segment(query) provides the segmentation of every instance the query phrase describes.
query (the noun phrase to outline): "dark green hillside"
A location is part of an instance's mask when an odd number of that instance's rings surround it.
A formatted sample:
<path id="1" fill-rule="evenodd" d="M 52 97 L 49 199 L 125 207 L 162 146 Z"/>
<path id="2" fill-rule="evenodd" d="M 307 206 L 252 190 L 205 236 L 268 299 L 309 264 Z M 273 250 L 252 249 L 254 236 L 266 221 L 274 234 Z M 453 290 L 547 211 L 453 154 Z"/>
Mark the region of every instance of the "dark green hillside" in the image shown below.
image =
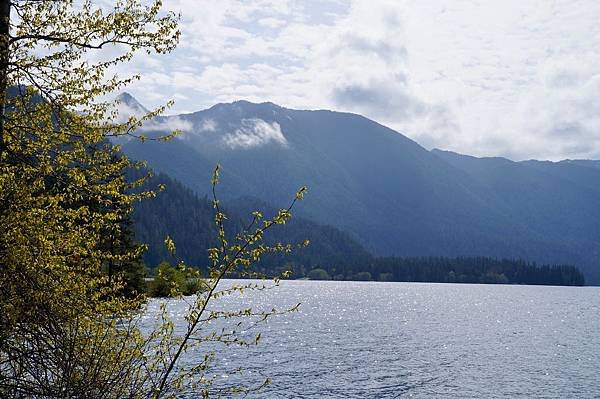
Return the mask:
<path id="1" fill-rule="evenodd" d="M 178 258 L 191 265 L 205 267 L 208 261 L 207 249 L 215 244 L 216 230 L 213 220 L 214 212 L 211 201 L 205 197 L 200 197 L 176 181 L 163 174 L 159 174 L 148 181 L 150 188 L 159 184 L 167 185 L 165 191 L 159 193 L 156 198 L 142 202 L 137 205 L 134 213 L 136 237 L 138 241 L 149 244 L 149 249 L 143 258 L 148 266 L 154 267 L 163 260 L 169 260 L 170 256 L 163 243 L 167 234 L 171 236 L 176 244 Z M 299 249 L 288 255 L 265 255 L 260 266 L 268 275 L 285 263 L 297 272 L 321 265 L 339 264 L 349 258 L 359 260 L 365 263 L 372 257 L 358 243 L 347 234 L 330 226 L 323 226 L 299 217 L 293 217 L 291 221 L 284 226 L 276 226 L 265 238 L 267 243 L 283 242 L 298 243 L 308 238 L 312 244 L 307 247 Z M 226 227 L 230 234 L 238 232 L 246 224 L 254 210 L 259 210 L 267 216 L 274 214 L 276 209 L 256 199 L 246 198 L 223 203 L 228 219 Z M 301 207 L 305 203 L 300 203 L 296 206 Z M 281 206 L 288 206 L 289 201 Z"/>
<path id="2" fill-rule="evenodd" d="M 207 266 L 207 249 L 214 245 L 214 237 L 216 237 L 216 229 L 213 222 L 214 213 L 212 205 L 206 198 L 200 198 L 189 189 L 164 174 L 158 174 L 149 180 L 148 185 L 153 188 L 159 184 L 166 184 L 166 190 L 161 192 L 154 198 L 136 204 L 134 214 L 134 227 L 137 241 L 148 244 L 148 250 L 144 256 L 145 263 L 151 267 L 157 266 L 161 261 L 172 259 L 164 244 L 165 237 L 169 235 L 175 242 L 177 249 L 176 256 L 193 266 Z"/>

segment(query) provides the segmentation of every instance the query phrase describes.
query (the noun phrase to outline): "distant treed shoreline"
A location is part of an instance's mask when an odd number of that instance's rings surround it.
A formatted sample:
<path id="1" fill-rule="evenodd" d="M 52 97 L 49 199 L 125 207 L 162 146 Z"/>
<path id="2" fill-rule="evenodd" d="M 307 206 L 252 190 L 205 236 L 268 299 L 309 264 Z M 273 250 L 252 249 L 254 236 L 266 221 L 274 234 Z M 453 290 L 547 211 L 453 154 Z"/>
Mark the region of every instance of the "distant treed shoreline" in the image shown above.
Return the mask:
<path id="1" fill-rule="evenodd" d="M 515 284 L 580 286 L 585 284 L 584 276 L 577 267 L 570 265 L 539 265 L 518 259 L 499 259 L 492 257 L 375 257 L 350 235 L 332 227 L 322 225 L 297 217 L 282 231 L 275 230 L 269 242 L 310 240 L 311 245 L 288 254 L 264 256 L 258 266 L 261 272 L 267 275 L 278 275 L 287 270 L 291 270 L 293 279 L 307 278 L 323 280 L 386 281 L 415 282 Z M 153 200 L 139 203 L 134 214 L 134 225 L 137 240 L 149 244 L 149 250 L 144 256 L 144 261 L 151 271 L 163 261 L 171 259 L 163 243 L 166 234 L 171 235 L 178 244 L 178 255 L 188 263 L 201 269 L 208 264 L 207 249 L 214 245 L 215 230 L 212 224 L 213 208 L 206 198 L 201 198 L 177 181 L 164 174 L 159 174 L 149 181 L 151 185 L 165 184 L 167 188 Z M 238 231 L 243 225 L 243 215 L 250 214 L 253 209 L 263 209 L 267 214 L 275 211 L 259 201 L 249 198 L 224 204 L 230 231 Z"/>
<path id="2" fill-rule="evenodd" d="M 305 278 L 319 280 L 376 281 L 454 283 L 505 284 L 580 286 L 586 285 L 584 277 L 577 267 L 566 265 L 538 265 L 520 260 L 497 259 L 486 257 L 416 257 L 406 258 L 390 257 L 388 258 L 376 258 L 369 262 L 361 264 L 355 262 L 310 268 L 300 265 L 288 263 L 285 267 L 293 269 L 293 278 Z M 264 271 L 268 273 L 271 267 L 265 265 Z"/>
<path id="3" fill-rule="evenodd" d="M 355 263 L 351 263 L 331 266 L 308 267 L 290 261 L 283 266 L 278 266 L 263 261 L 259 268 L 266 276 L 279 274 L 283 269 L 292 271 L 291 279 L 351 281 L 410 282 L 445 283 L 488 284 L 543 285 L 568 286 L 585 286 L 585 278 L 576 267 L 567 265 L 546 265 L 540 266 L 520 260 L 500 260 L 484 257 L 459 257 L 455 258 L 439 257 L 417 257 L 413 258 L 378 258 L 361 266 Z M 156 268 L 152 267 L 150 271 L 156 274 Z M 230 278 L 238 278 L 234 273 Z M 163 261 L 161 268 L 165 265 Z"/>

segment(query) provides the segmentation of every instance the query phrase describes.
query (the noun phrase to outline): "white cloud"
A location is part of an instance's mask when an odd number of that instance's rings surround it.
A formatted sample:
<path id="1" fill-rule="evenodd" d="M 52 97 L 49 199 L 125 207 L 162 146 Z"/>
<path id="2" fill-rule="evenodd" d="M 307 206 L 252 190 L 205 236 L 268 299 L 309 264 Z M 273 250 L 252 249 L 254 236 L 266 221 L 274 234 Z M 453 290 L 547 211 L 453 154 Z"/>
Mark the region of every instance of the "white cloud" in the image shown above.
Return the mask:
<path id="1" fill-rule="evenodd" d="M 187 121 L 183 121 L 187 125 L 185 129 L 180 129 L 183 134 L 179 136 L 180 139 L 187 140 L 192 140 L 196 138 L 209 136 L 212 133 L 217 132 L 218 127 L 218 123 L 214 120 L 210 118 L 205 118 L 198 123 L 192 124 Z M 176 118 L 178 117 L 169 117 L 169 119 Z"/>
<path id="2" fill-rule="evenodd" d="M 499 155 L 519 159 L 535 158 L 555 160 L 565 158 L 600 157 L 598 129 L 592 111 L 599 95 L 589 90 L 594 69 L 600 61 L 600 28 L 597 23 L 600 18 L 600 3 L 591 0 L 574 2 L 559 0 L 552 2 L 534 0 L 525 2 L 513 0 L 496 3 L 457 0 L 448 5 L 435 2 L 403 3 L 403 20 L 406 25 L 410 75 L 420 94 L 427 100 L 434 99 L 453 111 L 461 129 L 435 139 L 435 146 L 478 155 Z M 562 135 L 551 134 L 552 131 L 570 132 Z"/>
<path id="3" fill-rule="evenodd" d="M 217 125 L 216 121 L 212 119 L 203 119 L 199 129 L 202 132 L 212 132 L 216 131 Z"/>
<path id="4" fill-rule="evenodd" d="M 276 143 L 286 148 L 288 143 L 282 132 L 279 124 L 275 122 L 269 123 L 261 119 L 242 119 L 241 126 L 231 133 L 226 134 L 223 138 L 223 143 L 227 146 L 233 149 L 238 148 L 246 149 L 261 146 L 271 142 Z"/>
<path id="5" fill-rule="evenodd" d="M 600 158 L 600 75 L 594 55 L 582 55 L 577 59 L 569 57 L 557 60 L 550 60 L 539 67 L 539 83 L 523 96 L 519 103 L 515 129 L 521 127 L 533 133 L 523 139 L 530 141 L 530 147 L 539 148 L 538 153 L 543 153 L 552 158 L 560 158 L 567 154 L 571 158 Z"/>
<path id="6" fill-rule="evenodd" d="M 262 18 L 257 21 L 259 25 L 269 28 L 275 29 L 280 27 L 286 25 L 286 21 L 282 19 L 269 17 L 267 18 Z"/>
<path id="7" fill-rule="evenodd" d="M 144 124 L 141 130 L 146 131 L 158 131 L 168 133 L 175 131 L 179 131 L 183 133 L 190 132 L 192 129 L 192 125 L 190 122 L 183 119 L 177 116 L 170 117 L 150 120 Z"/>

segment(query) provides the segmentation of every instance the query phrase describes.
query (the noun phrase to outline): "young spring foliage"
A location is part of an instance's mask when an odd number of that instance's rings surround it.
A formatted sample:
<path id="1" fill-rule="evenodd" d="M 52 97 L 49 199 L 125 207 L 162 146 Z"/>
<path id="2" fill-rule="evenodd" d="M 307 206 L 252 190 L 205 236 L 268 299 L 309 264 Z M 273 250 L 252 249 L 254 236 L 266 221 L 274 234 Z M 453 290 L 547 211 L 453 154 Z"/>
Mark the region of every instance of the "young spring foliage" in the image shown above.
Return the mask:
<path id="1" fill-rule="evenodd" d="M 290 272 L 284 272 L 282 276 L 275 278 L 272 284 L 267 284 L 265 276 L 255 271 L 253 267 L 265 253 L 289 253 L 296 247 L 302 247 L 308 245 L 307 241 L 294 245 L 288 243 L 264 244 L 264 236 L 270 230 L 289 221 L 292 216 L 291 212 L 297 201 L 302 200 L 306 192 L 306 186 L 300 189 L 288 207 L 281 209 L 272 219 L 265 219 L 260 212 L 254 211 L 250 223 L 230 241 L 223 222 L 228 218 L 222 210 L 215 190 L 219 183 L 219 165 L 214 170 L 212 181 L 213 205 L 215 213 L 214 222 L 217 228 L 218 245 L 209 249 L 210 265 L 201 290 L 192 299 L 184 316 L 186 327 L 184 336 L 178 336 L 171 330 L 166 334 L 160 350 L 170 355 L 154 357 L 164 359 L 163 372 L 154 387 L 155 397 L 175 397 L 179 390 L 189 390 L 207 397 L 211 394 L 211 379 L 208 373 L 211 362 L 216 358 L 216 352 L 211 349 L 202 351 L 202 345 L 211 344 L 246 346 L 259 344 L 260 333 L 250 337 L 240 334 L 247 326 L 266 321 L 271 316 L 296 310 L 299 304 L 289 309 L 279 310 L 275 308 L 257 311 L 250 308 L 232 309 L 218 307 L 217 300 L 234 295 L 241 295 L 249 291 L 257 291 L 270 289 L 278 285 L 281 277 L 288 277 Z M 205 354 L 200 363 L 186 367 L 176 367 L 182 355 L 191 350 L 200 351 Z M 265 387 L 270 382 L 266 380 L 253 387 L 232 386 L 222 390 L 221 394 L 247 392 Z M 263 280 L 259 283 L 251 281 L 239 284 L 234 282 L 221 288 L 220 282 L 230 275 Z M 173 255 L 176 251 L 174 242 L 168 236 L 165 243 Z M 211 323 L 217 322 L 224 326 L 215 330 L 210 328 Z M 189 269 L 182 262 L 177 262 L 182 273 Z M 162 317 L 167 320 L 167 308 L 165 304 L 162 309 Z"/>
<path id="2" fill-rule="evenodd" d="M 102 99 L 133 80 L 135 76 L 120 76 L 111 72 L 116 65 L 129 61 L 137 51 L 164 53 L 174 48 L 179 36 L 176 15 L 161 13 L 161 4 L 158 0 L 147 6 L 136 0 L 116 1 L 112 7 L 101 8 L 88 1 L 60 1 L 0 0 L 0 396 L 9 398 L 80 397 L 143 397 L 147 387 L 144 352 L 157 334 L 141 335 L 132 316 L 144 300 L 134 290 L 126 297 L 123 276 L 112 267 L 138 259 L 143 249 L 140 245 L 125 245 L 125 230 L 133 202 L 152 196 L 152 192 L 132 193 L 131 189 L 143 181 L 127 182 L 124 176 L 125 169 L 137 167 L 108 142 L 111 137 L 133 136 L 144 121 L 159 113 L 158 109 L 142 117 L 119 121 L 116 105 Z"/>

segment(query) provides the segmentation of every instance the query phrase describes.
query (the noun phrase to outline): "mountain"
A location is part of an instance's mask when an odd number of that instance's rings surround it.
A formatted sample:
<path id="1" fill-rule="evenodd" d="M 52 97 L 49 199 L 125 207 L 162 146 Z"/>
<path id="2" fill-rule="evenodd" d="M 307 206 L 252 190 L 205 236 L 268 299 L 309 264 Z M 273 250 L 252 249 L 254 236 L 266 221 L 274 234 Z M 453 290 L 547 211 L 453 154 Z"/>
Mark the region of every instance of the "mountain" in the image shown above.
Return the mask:
<path id="1" fill-rule="evenodd" d="M 118 103 L 119 111 L 120 115 L 124 117 L 135 116 L 139 117 L 146 114 L 150 111 L 147 109 L 131 95 L 125 92 L 118 95 L 114 100 Z"/>
<path id="2" fill-rule="evenodd" d="M 246 195 L 276 206 L 286 205 L 300 186 L 308 185 L 309 193 L 297 212 L 305 219 L 332 226 L 348 233 L 370 251 L 379 256 L 486 256 L 524 259 L 541 263 L 575 264 L 583 270 L 589 283 L 600 283 L 600 206 L 600 192 L 595 183 L 600 181 L 600 169 L 595 161 L 536 162 L 514 162 L 501 158 L 478 158 L 437 150 L 429 151 L 397 132 L 359 115 L 321 110 L 311 111 L 286 109 L 271 103 L 255 104 L 243 100 L 228 104 L 218 104 L 204 111 L 160 118 L 149 129 L 176 127 L 183 131 L 181 136 L 167 143 L 130 141 L 124 145 L 124 151 L 132 157 L 147 160 L 152 168 L 169 174 L 200 195 L 210 191 L 210 176 L 216 163 L 222 164 L 222 183 L 219 188 L 225 201 Z"/>

